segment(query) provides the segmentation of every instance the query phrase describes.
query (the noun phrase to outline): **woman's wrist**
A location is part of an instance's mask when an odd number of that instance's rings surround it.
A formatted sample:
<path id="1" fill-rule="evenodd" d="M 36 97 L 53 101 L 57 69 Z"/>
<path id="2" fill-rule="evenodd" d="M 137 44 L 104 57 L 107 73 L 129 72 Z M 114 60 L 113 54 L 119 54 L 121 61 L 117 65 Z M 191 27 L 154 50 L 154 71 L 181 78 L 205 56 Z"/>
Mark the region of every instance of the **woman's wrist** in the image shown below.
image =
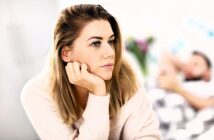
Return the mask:
<path id="1" fill-rule="evenodd" d="M 106 90 L 105 84 L 103 84 L 96 86 L 96 87 L 93 93 L 96 95 L 101 96 L 106 96 L 107 95 Z"/>

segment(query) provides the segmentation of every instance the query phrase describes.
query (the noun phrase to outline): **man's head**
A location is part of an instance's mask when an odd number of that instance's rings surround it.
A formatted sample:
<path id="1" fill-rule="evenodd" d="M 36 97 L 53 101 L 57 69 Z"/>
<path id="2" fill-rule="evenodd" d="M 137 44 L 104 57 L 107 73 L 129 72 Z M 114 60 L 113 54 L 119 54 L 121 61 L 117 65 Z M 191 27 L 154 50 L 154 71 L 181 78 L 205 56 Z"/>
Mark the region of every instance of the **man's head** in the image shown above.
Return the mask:
<path id="1" fill-rule="evenodd" d="M 201 52 L 198 51 L 194 51 L 192 54 L 192 55 L 188 61 L 184 66 L 183 71 L 185 76 L 185 80 L 188 81 L 193 81 L 202 80 L 209 81 L 211 78 L 211 69 L 212 65 L 210 60 L 206 55 Z"/>

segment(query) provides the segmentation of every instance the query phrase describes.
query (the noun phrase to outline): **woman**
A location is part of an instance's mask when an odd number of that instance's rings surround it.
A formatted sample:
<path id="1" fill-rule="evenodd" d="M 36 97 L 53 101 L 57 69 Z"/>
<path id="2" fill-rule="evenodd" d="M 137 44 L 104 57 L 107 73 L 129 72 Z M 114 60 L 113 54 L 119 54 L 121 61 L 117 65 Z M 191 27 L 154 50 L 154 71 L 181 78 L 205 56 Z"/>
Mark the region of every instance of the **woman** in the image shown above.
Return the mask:
<path id="1" fill-rule="evenodd" d="M 93 140 L 103 140 L 107 139 L 114 140 L 125 139 L 123 140 L 140 139 L 159 139 L 158 122 L 153 113 L 151 107 L 145 94 L 143 88 L 139 88 L 132 71 L 129 66 L 122 57 L 122 47 L 120 30 L 118 24 L 113 16 L 108 13 L 101 5 L 76 5 L 67 8 L 62 11 L 55 28 L 54 37 L 54 46 L 52 50 L 51 65 L 48 73 L 43 73 L 29 81 L 25 86 L 22 92 L 21 100 L 28 117 L 39 136 L 43 139 L 52 140 L 70 140 L 74 139 Z"/>

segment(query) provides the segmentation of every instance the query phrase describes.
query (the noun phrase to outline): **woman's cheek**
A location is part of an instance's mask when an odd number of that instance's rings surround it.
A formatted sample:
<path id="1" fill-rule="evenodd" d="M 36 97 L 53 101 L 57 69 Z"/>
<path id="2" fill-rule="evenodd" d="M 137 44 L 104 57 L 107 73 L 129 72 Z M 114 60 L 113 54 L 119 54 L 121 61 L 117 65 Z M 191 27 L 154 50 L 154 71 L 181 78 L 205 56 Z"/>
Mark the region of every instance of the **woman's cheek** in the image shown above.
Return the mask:
<path id="1" fill-rule="evenodd" d="M 92 59 L 90 62 L 89 60 L 86 64 L 88 65 L 89 71 L 90 72 L 94 74 L 96 74 L 96 70 L 95 63 Z"/>

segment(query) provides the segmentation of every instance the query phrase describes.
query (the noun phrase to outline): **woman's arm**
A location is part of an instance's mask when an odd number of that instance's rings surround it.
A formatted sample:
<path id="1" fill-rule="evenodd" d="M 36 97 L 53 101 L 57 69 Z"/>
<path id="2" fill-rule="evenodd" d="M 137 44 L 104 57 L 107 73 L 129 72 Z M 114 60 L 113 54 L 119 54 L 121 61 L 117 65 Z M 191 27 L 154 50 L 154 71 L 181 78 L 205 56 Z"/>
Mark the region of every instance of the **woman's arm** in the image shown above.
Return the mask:
<path id="1" fill-rule="evenodd" d="M 73 128 L 75 127 L 64 124 L 57 111 L 50 97 L 49 93 L 42 88 L 41 87 L 41 80 L 40 83 L 31 80 L 24 88 L 21 94 L 21 101 L 28 117 L 34 128 L 39 136 L 43 140 L 72 140 L 76 139 L 83 140 L 88 139 L 86 140 L 103 139 L 108 139 L 109 131 L 109 95 L 105 96 L 98 96 L 90 94 L 88 100 L 86 108 L 83 114 L 83 121 L 79 129 Z"/>
<path id="2" fill-rule="evenodd" d="M 109 113 L 109 101 L 110 97 L 109 95 L 105 96 L 97 96 L 93 94 L 89 94 L 89 96 L 86 108 L 83 114 L 83 117 L 84 121 L 82 125 L 83 126 L 80 126 L 78 139 L 85 140 L 107 140 L 109 135 L 110 126 Z"/>
<path id="3" fill-rule="evenodd" d="M 130 103 L 128 109 L 132 109 L 133 112 L 131 114 L 126 122 L 125 126 L 124 127 L 124 131 L 123 136 L 124 140 L 134 139 L 141 140 L 141 139 L 146 140 L 160 140 L 159 122 L 155 114 L 152 109 L 152 106 L 144 90 L 141 90 L 135 95 Z"/>

